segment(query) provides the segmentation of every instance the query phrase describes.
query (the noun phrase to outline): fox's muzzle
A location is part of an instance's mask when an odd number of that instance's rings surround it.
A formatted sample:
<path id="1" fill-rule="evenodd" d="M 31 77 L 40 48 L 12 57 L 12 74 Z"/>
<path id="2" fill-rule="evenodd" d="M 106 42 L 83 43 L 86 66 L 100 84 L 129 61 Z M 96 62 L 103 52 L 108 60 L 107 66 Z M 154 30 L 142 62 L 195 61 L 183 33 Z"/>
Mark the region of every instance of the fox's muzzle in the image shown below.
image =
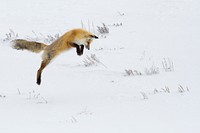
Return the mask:
<path id="1" fill-rule="evenodd" d="M 96 39 L 97 39 L 99 38 L 95 35 L 91 35 L 90 37 Z"/>

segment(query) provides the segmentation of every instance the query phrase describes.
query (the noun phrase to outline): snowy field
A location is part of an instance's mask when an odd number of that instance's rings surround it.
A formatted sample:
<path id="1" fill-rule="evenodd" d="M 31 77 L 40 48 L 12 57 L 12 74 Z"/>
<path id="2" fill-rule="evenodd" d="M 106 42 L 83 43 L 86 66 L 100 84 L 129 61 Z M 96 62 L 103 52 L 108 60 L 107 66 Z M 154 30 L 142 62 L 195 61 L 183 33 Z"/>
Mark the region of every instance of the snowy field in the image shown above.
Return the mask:
<path id="1" fill-rule="evenodd" d="M 0 132 L 4 133 L 200 133 L 200 61 L 200 0 L 194 0 L 78 0 L 0 0 L 0 62 Z M 21 51 L 13 50 L 10 46 L 11 41 L 18 38 L 42 42 L 49 44 L 55 39 L 63 34 L 70 29 L 82 27 L 96 34 L 100 39 L 94 40 L 91 46 L 91 50 L 85 50 L 83 56 L 76 56 L 75 48 L 57 57 L 44 71 L 42 77 L 42 83 L 39 87 L 36 83 L 36 73 L 40 66 L 41 58 L 42 53 L 38 54 L 25 51 Z M 103 22 L 110 33 L 100 33 L 97 27 L 103 27 Z"/>

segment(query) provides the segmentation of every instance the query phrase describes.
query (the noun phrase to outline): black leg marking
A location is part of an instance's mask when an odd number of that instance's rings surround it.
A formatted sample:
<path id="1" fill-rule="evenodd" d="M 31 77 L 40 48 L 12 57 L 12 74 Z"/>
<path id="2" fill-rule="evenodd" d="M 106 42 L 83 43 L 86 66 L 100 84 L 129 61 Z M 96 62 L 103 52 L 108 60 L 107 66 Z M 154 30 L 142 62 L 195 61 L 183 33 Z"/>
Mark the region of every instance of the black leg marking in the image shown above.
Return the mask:
<path id="1" fill-rule="evenodd" d="M 83 53 L 84 49 L 84 45 L 79 45 L 75 43 L 72 43 L 70 44 L 71 46 L 76 48 L 77 55 L 81 56 Z"/>
<path id="2" fill-rule="evenodd" d="M 76 45 L 76 49 L 77 55 L 81 56 L 83 54 L 84 46 L 85 45 Z"/>
<path id="3" fill-rule="evenodd" d="M 40 85 L 41 83 L 41 74 L 37 79 L 37 84 Z"/>

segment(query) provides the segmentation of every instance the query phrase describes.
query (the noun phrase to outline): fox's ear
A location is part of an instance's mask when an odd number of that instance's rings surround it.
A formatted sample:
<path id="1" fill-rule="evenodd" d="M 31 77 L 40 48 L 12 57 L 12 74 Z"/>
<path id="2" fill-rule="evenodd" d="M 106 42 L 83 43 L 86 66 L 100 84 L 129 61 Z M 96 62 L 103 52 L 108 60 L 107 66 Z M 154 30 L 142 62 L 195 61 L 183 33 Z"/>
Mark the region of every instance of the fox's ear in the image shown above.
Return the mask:
<path id="1" fill-rule="evenodd" d="M 91 38 L 99 39 L 98 38 L 96 35 L 90 35 Z"/>

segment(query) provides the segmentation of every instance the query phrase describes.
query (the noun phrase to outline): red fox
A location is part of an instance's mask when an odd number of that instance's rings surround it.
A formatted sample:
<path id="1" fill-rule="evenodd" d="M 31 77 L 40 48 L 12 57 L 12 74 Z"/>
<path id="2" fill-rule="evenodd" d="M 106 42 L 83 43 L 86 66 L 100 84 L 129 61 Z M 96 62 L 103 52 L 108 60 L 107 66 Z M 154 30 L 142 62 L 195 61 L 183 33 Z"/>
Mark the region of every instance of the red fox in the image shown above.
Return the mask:
<path id="1" fill-rule="evenodd" d="M 67 32 L 59 38 L 52 43 L 53 44 L 48 45 L 41 43 L 37 42 L 33 42 L 20 39 L 17 39 L 13 41 L 13 45 L 11 46 L 15 49 L 20 50 L 26 50 L 37 53 L 41 52 L 43 50 L 41 66 L 37 72 L 36 82 L 39 86 L 41 83 L 41 75 L 43 70 L 51 61 L 53 59 L 58 55 L 63 52 L 72 48 L 76 48 L 77 55 L 79 55 L 79 56 L 83 54 L 84 46 L 89 50 L 90 48 L 90 43 L 91 43 L 93 39 L 97 39 L 99 38 L 95 35 L 85 30 L 81 29 L 74 29 Z"/>

